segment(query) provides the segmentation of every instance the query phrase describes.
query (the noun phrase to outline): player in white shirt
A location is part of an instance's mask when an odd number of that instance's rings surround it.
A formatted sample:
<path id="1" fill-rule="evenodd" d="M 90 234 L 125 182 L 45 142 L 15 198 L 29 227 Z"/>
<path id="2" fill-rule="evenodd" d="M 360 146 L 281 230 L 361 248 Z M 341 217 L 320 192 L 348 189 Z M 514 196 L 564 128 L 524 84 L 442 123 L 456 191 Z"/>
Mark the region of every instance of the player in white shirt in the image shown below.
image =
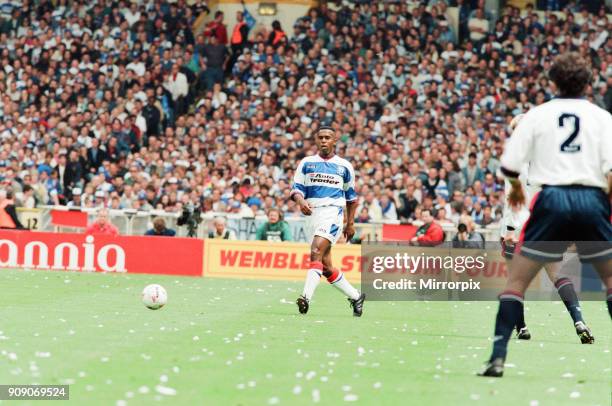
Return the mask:
<path id="1" fill-rule="evenodd" d="M 327 281 L 346 295 L 353 309 L 354 316 L 361 317 L 365 295 L 352 286 L 340 271 L 332 267 L 331 258 L 331 248 L 343 233 L 349 242 L 355 232 L 353 224 L 357 205 L 357 195 L 355 191 L 355 174 L 352 166 L 348 161 L 337 156 L 334 152 L 337 136 L 332 127 L 322 126 L 316 130 L 314 137 L 318 151 L 317 155 L 304 157 L 296 170 L 291 195 L 306 216 L 306 227 L 307 237 L 311 239 L 311 263 L 306 278 L 303 294 L 296 301 L 300 313 L 304 314 L 308 312 L 310 302 L 322 275 L 326 277 Z M 345 224 L 343 227 L 345 206 L 347 211 Z"/>
<path id="2" fill-rule="evenodd" d="M 576 332 L 583 344 L 594 344 L 594 337 L 584 321 L 578 297 L 570 279 L 566 277 L 558 277 L 562 262 L 545 263 L 544 268 L 550 280 L 555 286 L 573 321 Z M 501 227 L 502 254 L 510 268 L 516 245 L 520 238 L 520 234 L 529 217 L 529 208 L 527 204 L 523 204 L 517 207 L 512 207 L 506 199 Z M 518 179 L 525 194 L 525 203 L 530 202 L 532 197 L 539 192 L 540 188 L 529 183 L 528 176 L 529 164 L 525 164 L 521 170 Z M 524 309 L 521 308 L 522 312 L 516 327 L 518 339 L 529 340 L 531 336 L 524 319 Z M 513 118 L 510 124 L 511 132 L 515 129 L 525 114 L 520 114 Z M 512 187 L 510 180 L 505 179 L 505 194 L 507 197 L 511 193 Z"/>
<path id="3" fill-rule="evenodd" d="M 544 263 L 560 261 L 569 245 L 574 243 L 581 261 L 592 263 L 607 289 L 607 304 L 609 313 L 612 318 L 612 233 L 610 197 L 612 186 L 612 118 L 611 114 L 582 98 L 593 74 L 587 63 L 578 53 L 566 53 L 556 58 L 549 73 L 550 78 L 555 84 L 560 97 L 531 109 L 520 122 L 508 142 L 501 160 L 502 172 L 511 179 L 512 187 L 509 197 L 510 204 L 515 207 L 525 203 L 524 191 L 518 179 L 521 169 L 529 162 L 529 182 L 543 189 L 533 197 L 530 207 L 530 216 L 522 230 L 520 241 L 512 262 L 505 290 L 500 295 L 500 304 L 496 319 L 493 351 L 482 376 L 502 377 L 508 341 L 520 317 L 524 292 Z"/>

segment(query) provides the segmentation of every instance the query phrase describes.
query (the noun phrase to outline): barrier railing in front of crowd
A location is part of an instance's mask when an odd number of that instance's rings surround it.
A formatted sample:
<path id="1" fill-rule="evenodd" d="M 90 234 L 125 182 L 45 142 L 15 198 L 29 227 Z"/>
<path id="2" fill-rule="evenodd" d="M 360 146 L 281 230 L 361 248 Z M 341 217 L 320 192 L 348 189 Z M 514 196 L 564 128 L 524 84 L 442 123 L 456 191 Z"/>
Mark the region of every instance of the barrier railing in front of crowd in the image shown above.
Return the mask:
<path id="1" fill-rule="evenodd" d="M 176 230 L 178 236 L 189 236 L 189 231 L 186 225 L 178 226 L 179 213 L 169 212 L 159 210 L 141 211 L 126 209 L 117 210 L 109 209 L 109 215 L 111 222 L 118 228 L 120 235 L 142 235 L 151 228 L 153 219 L 159 217 L 164 219 L 167 227 Z M 86 213 L 88 224 L 96 219 L 97 208 L 69 208 L 65 206 L 43 206 L 35 209 L 27 209 L 19 208 L 18 213 L 23 225 L 32 230 L 37 231 L 72 232 L 82 232 L 84 228 L 65 225 L 57 225 L 52 222 L 52 211 Z M 206 238 L 209 232 L 213 230 L 213 220 L 217 217 L 225 218 L 227 227 L 235 233 L 238 239 L 245 240 L 255 240 L 257 228 L 267 221 L 266 216 L 244 217 L 237 214 L 213 212 L 200 213 L 201 222 L 196 226 L 195 237 L 200 238 Z M 402 224 L 396 220 L 355 223 L 356 238 L 367 242 L 383 240 L 382 230 L 384 224 Z M 303 217 L 289 217 L 284 219 L 288 222 L 294 242 L 306 242 L 305 221 Z M 475 230 L 484 236 L 486 241 L 497 241 L 499 234 L 499 224 L 492 224 L 484 228 Z M 451 240 L 457 232 L 455 224 L 441 224 L 446 236 L 446 240 Z M 420 226 L 418 222 L 412 225 Z"/>

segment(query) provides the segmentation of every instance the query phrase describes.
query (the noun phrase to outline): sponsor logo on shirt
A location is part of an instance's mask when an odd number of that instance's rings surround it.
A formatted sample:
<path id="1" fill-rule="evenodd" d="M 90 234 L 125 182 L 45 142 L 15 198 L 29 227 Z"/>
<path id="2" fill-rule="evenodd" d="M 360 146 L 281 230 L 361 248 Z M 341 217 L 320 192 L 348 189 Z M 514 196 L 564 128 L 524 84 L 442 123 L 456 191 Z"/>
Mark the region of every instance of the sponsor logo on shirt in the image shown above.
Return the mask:
<path id="1" fill-rule="evenodd" d="M 311 183 L 318 184 L 340 185 L 340 182 L 336 177 L 335 175 L 319 173 L 311 173 L 313 174 L 308 174 L 309 179 Z"/>

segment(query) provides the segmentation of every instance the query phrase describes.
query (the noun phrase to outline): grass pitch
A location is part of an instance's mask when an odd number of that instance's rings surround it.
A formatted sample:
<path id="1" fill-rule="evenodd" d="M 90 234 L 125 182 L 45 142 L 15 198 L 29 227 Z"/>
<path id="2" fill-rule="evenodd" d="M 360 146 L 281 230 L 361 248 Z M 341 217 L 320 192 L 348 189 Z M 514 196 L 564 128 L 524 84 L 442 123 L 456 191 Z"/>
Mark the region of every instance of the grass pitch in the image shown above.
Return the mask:
<path id="1" fill-rule="evenodd" d="M 322 282 L 307 316 L 298 315 L 294 300 L 301 291 L 302 283 L 124 275 L 1 270 L 0 275 L 0 384 L 70 384 L 70 401 L 75 404 L 100 405 L 142 405 L 146 404 L 193 405 L 339 404 L 502 405 L 610 405 L 611 380 L 611 325 L 604 301 L 583 303 L 583 312 L 596 337 L 595 345 L 581 345 L 562 303 L 527 302 L 527 321 L 534 338 L 528 342 L 512 341 L 504 379 L 482 378 L 474 376 L 489 354 L 496 302 L 366 302 L 362 319 L 352 317 L 348 304 L 339 292 Z M 147 310 L 140 302 L 141 289 L 148 283 L 161 283 L 169 293 L 169 305 L 158 311 Z"/>

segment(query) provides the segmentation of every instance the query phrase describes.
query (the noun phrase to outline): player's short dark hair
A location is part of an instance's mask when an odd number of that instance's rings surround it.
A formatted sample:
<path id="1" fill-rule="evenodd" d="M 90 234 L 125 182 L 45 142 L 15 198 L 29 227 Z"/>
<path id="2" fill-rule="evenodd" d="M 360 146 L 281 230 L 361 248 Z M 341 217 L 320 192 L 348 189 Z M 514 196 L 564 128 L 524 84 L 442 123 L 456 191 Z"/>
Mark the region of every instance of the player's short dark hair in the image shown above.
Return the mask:
<path id="1" fill-rule="evenodd" d="M 317 135 L 320 131 L 325 130 L 329 130 L 335 132 L 335 130 L 332 126 L 328 125 L 321 125 L 315 130 L 314 135 Z"/>
<path id="2" fill-rule="evenodd" d="M 549 72 L 549 77 L 557 86 L 560 97 L 578 97 L 582 96 L 586 88 L 591 81 L 592 77 L 592 73 L 588 62 L 576 52 L 570 52 L 559 55 L 555 59 L 553 65 Z"/>

